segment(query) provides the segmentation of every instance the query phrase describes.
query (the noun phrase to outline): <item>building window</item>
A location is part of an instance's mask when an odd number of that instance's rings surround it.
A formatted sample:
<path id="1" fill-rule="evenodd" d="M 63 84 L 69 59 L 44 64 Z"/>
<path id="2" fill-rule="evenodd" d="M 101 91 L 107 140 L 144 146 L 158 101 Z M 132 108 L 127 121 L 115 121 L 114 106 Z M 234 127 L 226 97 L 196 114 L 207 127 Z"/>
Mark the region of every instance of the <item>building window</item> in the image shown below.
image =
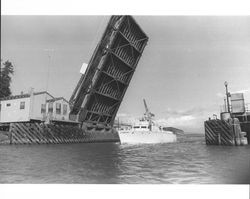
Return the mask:
<path id="1" fill-rule="evenodd" d="M 56 114 L 61 114 L 61 103 L 56 103 Z"/>
<path id="2" fill-rule="evenodd" d="M 9 103 L 6 104 L 7 108 L 8 107 L 12 105 Z"/>
<path id="3" fill-rule="evenodd" d="M 63 115 L 66 115 L 67 113 L 67 104 L 63 104 Z"/>
<path id="4" fill-rule="evenodd" d="M 53 103 L 50 102 L 48 105 L 48 111 L 49 113 L 53 113 Z"/>
<path id="5" fill-rule="evenodd" d="M 25 102 L 20 102 L 20 109 L 25 109 Z"/>
<path id="6" fill-rule="evenodd" d="M 46 113 L 46 104 L 41 104 L 41 113 Z"/>

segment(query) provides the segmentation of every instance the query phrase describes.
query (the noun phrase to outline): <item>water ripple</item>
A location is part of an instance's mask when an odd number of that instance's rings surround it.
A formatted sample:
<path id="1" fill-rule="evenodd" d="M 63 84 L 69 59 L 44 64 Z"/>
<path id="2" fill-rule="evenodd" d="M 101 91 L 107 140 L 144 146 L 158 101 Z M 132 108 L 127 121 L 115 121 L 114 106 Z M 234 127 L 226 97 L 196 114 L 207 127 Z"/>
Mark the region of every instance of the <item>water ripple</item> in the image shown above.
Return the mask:
<path id="1" fill-rule="evenodd" d="M 110 143 L 58 145 L 33 145 L 11 146 L 0 146 L 0 183 L 152 183 L 192 184 L 211 183 L 232 183 L 237 184 L 250 182 L 250 146 L 238 147 L 205 146 L 203 135 L 186 135 L 179 138 L 177 143 L 163 144 L 133 145 L 122 145 Z"/>

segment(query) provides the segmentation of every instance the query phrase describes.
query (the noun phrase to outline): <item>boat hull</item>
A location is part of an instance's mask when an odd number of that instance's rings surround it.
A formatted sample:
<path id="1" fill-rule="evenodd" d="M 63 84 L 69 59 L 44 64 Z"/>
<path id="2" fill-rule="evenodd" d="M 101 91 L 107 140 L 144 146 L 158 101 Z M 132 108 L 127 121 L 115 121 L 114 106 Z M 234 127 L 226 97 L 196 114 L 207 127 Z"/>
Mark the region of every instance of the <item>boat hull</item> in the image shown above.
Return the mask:
<path id="1" fill-rule="evenodd" d="M 125 143 L 130 144 L 146 144 L 165 143 L 169 143 L 176 142 L 177 140 L 177 138 L 175 134 L 167 132 L 118 132 L 121 144 Z"/>

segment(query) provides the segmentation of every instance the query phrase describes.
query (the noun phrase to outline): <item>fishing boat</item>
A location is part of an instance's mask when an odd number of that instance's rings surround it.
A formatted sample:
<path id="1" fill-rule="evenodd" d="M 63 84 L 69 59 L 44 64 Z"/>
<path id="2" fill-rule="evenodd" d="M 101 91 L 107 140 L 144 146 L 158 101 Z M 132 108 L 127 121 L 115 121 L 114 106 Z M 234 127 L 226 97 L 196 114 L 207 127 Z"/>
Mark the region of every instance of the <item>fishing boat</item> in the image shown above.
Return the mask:
<path id="1" fill-rule="evenodd" d="M 150 144 L 163 143 L 167 143 L 176 142 L 177 140 L 177 136 L 173 132 L 164 130 L 161 126 L 157 125 L 153 120 L 154 114 L 151 113 L 148 108 L 145 99 L 143 99 L 146 112 L 144 115 L 144 117 L 134 124 L 131 128 L 127 129 L 121 129 L 123 128 L 118 129 L 118 132 L 121 144 L 125 143 L 130 144 Z"/>

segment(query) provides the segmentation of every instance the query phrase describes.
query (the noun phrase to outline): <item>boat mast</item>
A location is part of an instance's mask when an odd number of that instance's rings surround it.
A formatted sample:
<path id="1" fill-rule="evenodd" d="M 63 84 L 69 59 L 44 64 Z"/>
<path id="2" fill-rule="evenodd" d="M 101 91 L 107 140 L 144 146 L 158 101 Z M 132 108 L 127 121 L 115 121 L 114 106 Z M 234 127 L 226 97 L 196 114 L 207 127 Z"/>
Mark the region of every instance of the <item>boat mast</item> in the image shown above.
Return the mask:
<path id="1" fill-rule="evenodd" d="M 149 111 L 148 107 L 146 103 L 146 101 L 147 100 L 143 99 L 144 105 L 146 112 L 144 114 L 144 119 L 149 122 L 149 128 L 151 132 L 152 128 L 152 122 L 153 124 L 152 120 L 155 115 Z"/>

